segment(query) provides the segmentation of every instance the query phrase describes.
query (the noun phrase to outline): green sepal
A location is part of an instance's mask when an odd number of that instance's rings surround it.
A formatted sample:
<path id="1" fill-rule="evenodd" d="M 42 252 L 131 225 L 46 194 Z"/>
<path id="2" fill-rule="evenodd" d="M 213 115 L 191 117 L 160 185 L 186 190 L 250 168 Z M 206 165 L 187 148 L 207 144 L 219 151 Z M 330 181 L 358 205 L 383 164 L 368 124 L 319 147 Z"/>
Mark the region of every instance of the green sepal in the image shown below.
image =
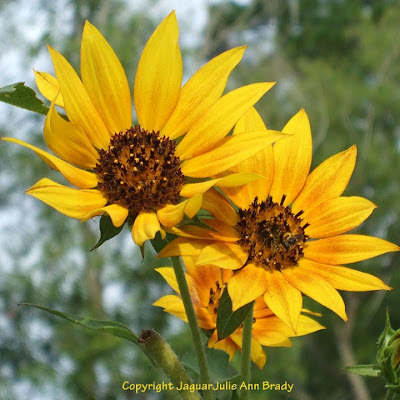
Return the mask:
<path id="1" fill-rule="evenodd" d="M 30 87 L 26 86 L 24 82 L 20 82 L 9 85 L 0 88 L 0 101 L 37 113 L 44 115 L 48 113 L 49 109 L 40 99 L 36 97 L 36 92 L 32 89 Z"/>
<path id="2" fill-rule="evenodd" d="M 343 368 L 345 371 L 362 376 L 375 377 L 379 377 L 381 374 L 381 369 L 379 365 L 377 364 L 367 364 L 365 365 L 347 366 Z"/>
<path id="3" fill-rule="evenodd" d="M 95 331 L 101 331 L 137 344 L 138 344 L 138 336 L 126 326 L 118 322 L 114 321 L 110 321 L 96 320 L 88 318 L 84 318 L 74 315 L 56 310 L 51 309 L 46 307 L 34 304 L 28 303 L 22 303 L 18 305 L 23 305 L 37 308 L 69 321 Z"/>
<path id="4" fill-rule="evenodd" d="M 100 238 L 96 245 L 89 251 L 92 251 L 96 249 L 102 245 L 103 243 L 119 234 L 123 228 L 124 224 L 120 227 L 116 228 L 113 224 L 110 217 L 107 215 L 103 215 L 100 220 L 99 226 L 100 230 Z"/>
<path id="5" fill-rule="evenodd" d="M 386 311 L 386 318 L 385 327 L 380 336 L 379 335 L 378 343 L 377 360 L 378 362 L 382 362 L 386 357 L 384 353 L 389 341 L 391 339 L 395 332 L 391 326 L 388 308 Z"/>
<path id="6" fill-rule="evenodd" d="M 232 309 L 232 302 L 226 287 L 223 292 L 219 301 L 218 309 L 217 314 L 217 330 L 218 340 L 222 340 L 226 338 L 236 330 L 243 322 L 246 317 L 252 306 L 252 302 L 243 306 L 237 310 L 233 312 Z"/>
<path id="7" fill-rule="evenodd" d="M 170 242 L 177 237 L 173 234 L 167 233 L 165 239 L 162 239 L 161 234 L 158 232 L 155 237 L 155 238 L 150 240 L 152 246 L 157 253 L 161 253 L 159 252 Z"/>

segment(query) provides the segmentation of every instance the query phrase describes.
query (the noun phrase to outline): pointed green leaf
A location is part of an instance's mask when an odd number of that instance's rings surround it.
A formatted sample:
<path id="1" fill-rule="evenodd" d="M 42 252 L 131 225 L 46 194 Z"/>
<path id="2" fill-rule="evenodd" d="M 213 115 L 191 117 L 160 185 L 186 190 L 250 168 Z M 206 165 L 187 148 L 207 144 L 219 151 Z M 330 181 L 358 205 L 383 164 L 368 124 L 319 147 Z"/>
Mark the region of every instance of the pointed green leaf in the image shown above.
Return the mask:
<path id="1" fill-rule="evenodd" d="M 36 97 L 36 94 L 34 90 L 27 86 L 26 87 L 24 82 L 19 82 L 14 84 L 8 85 L 0 88 L 0 101 L 31 111 L 44 115 L 46 115 L 49 109 L 40 99 Z"/>
<path id="2" fill-rule="evenodd" d="M 344 370 L 348 372 L 362 376 L 377 377 L 381 375 L 381 369 L 379 365 L 375 364 L 367 364 L 369 365 L 364 365 L 348 366 L 344 367 Z"/>
<path id="3" fill-rule="evenodd" d="M 110 217 L 107 215 L 103 215 L 100 220 L 99 226 L 100 228 L 100 233 L 101 233 L 99 241 L 97 243 L 91 250 L 92 251 L 101 246 L 103 243 L 119 234 L 123 228 L 124 224 L 120 227 L 116 228 L 113 224 Z"/>
<path id="4" fill-rule="evenodd" d="M 39 305 L 28 303 L 22 303 L 19 305 L 24 305 L 34 307 L 42 310 L 74 323 L 85 327 L 92 330 L 101 331 L 126 340 L 138 344 L 138 339 L 137 335 L 124 325 L 118 322 L 114 321 L 108 321 L 96 320 L 87 318 L 83 318 L 78 316 L 44 307 Z"/>
<path id="5" fill-rule="evenodd" d="M 234 312 L 232 310 L 232 302 L 228 293 L 227 289 L 225 289 L 220 299 L 218 308 L 217 317 L 217 330 L 218 340 L 222 340 L 226 338 L 236 330 L 243 322 L 252 306 L 252 303 L 247 304 Z"/>

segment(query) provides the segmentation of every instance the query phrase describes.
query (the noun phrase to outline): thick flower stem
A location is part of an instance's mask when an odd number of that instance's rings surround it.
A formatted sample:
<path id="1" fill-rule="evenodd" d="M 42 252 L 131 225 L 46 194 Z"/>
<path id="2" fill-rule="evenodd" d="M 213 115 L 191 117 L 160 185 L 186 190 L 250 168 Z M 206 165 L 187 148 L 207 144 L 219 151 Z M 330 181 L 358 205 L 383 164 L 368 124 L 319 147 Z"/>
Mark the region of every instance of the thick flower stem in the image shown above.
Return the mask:
<path id="1" fill-rule="evenodd" d="M 250 309 L 248 314 L 245 319 L 243 325 L 242 351 L 241 364 L 241 380 L 245 385 L 246 387 L 250 384 L 251 378 L 250 368 L 251 364 L 251 344 L 252 336 L 253 316 L 254 302 Z M 244 388 L 241 391 L 240 399 L 245 400 L 249 399 L 249 391 Z"/>
<path id="2" fill-rule="evenodd" d="M 206 356 L 205 353 L 201 338 L 200 331 L 190 294 L 183 267 L 179 257 L 171 257 L 172 262 L 177 282 L 179 286 L 180 293 L 184 306 L 190 328 L 199 365 L 200 371 L 201 384 L 210 384 L 210 380 Z M 204 391 L 204 396 L 206 400 L 212 400 L 212 395 L 209 390 Z"/>
<path id="3" fill-rule="evenodd" d="M 153 330 L 143 330 L 138 340 L 138 345 L 145 353 L 156 367 L 162 369 L 169 378 L 171 380 L 172 386 L 165 384 L 166 388 L 165 390 L 171 390 L 174 386 L 175 388 L 186 387 L 183 385 L 189 385 L 192 383 L 185 370 L 177 356 L 171 348 L 159 334 Z M 197 391 L 179 390 L 177 393 L 185 400 L 200 400 L 201 398 Z"/>

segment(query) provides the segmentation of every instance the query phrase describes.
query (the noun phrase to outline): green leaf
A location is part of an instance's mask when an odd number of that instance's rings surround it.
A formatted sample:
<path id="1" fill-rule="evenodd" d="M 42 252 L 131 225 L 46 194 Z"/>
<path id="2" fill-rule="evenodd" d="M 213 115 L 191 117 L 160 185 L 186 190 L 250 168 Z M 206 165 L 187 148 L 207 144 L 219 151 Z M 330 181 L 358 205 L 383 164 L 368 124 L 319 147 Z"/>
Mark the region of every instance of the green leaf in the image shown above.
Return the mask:
<path id="1" fill-rule="evenodd" d="M 362 376 L 377 377 L 381 376 L 381 369 L 379 365 L 377 364 L 369 364 L 367 365 L 345 366 L 343 369 L 348 372 Z"/>
<path id="2" fill-rule="evenodd" d="M 236 330 L 243 322 L 252 306 L 252 303 L 247 304 L 234 312 L 232 310 L 232 302 L 228 293 L 228 290 L 225 288 L 223 293 L 220 299 L 218 308 L 217 317 L 217 330 L 218 340 L 222 340 L 226 338 Z"/>
<path id="3" fill-rule="evenodd" d="M 85 327 L 92 330 L 101 331 L 126 340 L 138 344 L 138 339 L 137 335 L 124 325 L 118 322 L 114 321 L 108 321 L 96 320 L 87 318 L 83 318 L 78 316 L 44 307 L 39 305 L 28 303 L 22 303 L 18 305 L 24 305 L 37 308 L 69 321 L 74 323 Z"/>
<path id="4" fill-rule="evenodd" d="M 120 227 L 116 228 L 113 224 L 110 217 L 107 215 L 103 215 L 100 220 L 99 226 L 100 228 L 100 233 L 101 233 L 99 241 L 97 243 L 90 251 L 92 251 L 101 246 L 103 243 L 119 234 L 123 228 L 124 224 Z"/>
<path id="5" fill-rule="evenodd" d="M 44 115 L 46 115 L 49 109 L 40 99 L 36 97 L 36 94 L 34 90 L 27 86 L 26 87 L 24 82 L 19 82 L 14 84 L 8 85 L 0 88 L 0 101 L 31 111 Z"/>

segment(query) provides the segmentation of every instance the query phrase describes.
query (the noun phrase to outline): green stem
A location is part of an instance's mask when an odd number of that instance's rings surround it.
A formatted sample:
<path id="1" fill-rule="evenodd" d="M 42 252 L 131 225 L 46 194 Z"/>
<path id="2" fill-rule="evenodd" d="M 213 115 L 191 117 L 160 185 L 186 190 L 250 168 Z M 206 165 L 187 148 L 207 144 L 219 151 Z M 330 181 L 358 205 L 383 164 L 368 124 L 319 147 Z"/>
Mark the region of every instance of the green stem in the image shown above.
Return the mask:
<path id="1" fill-rule="evenodd" d="M 171 257 L 174 270 L 183 303 L 190 328 L 200 370 L 200 379 L 202 384 L 210 384 L 210 380 L 207 362 L 204 348 L 201 337 L 200 331 L 197 320 L 185 275 L 184 269 L 179 257 Z M 205 390 L 204 395 L 205 399 L 210 400 L 212 399 L 211 391 Z"/>
<path id="2" fill-rule="evenodd" d="M 250 309 L 248 314 L 245 319 L 243 325 L 242 351 L 241 362 L 241 382 L 245 383 L 246 387 L 250 384 L 251 378 L 250 368 L 251 364 L 251 342 L 252 336 L 253 316 L 254 302 Z M 245 389 L 241 390 L 241 394 L 240 396 L 241 400 L 249 400 L 249 391 Z"/>

